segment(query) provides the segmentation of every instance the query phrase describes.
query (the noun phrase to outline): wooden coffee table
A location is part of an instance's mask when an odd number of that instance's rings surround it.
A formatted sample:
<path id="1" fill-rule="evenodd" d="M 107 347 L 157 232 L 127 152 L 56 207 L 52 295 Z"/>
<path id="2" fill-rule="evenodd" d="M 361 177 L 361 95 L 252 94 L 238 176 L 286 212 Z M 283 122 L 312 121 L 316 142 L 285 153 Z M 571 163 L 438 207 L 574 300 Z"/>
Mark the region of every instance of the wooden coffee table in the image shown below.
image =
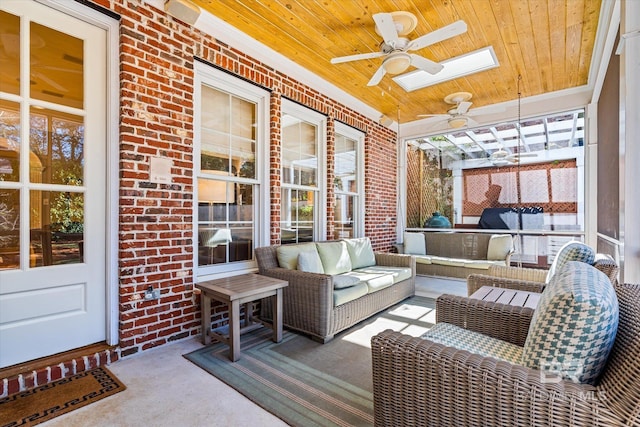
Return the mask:
<path id="1" fill-rule="evenodd" d="M 471 298 L 500 303 L 510 305 L 533 308 L 534 309 L 537 307 L 541 294 L 539 293 L 488 286 L 483 286 L 469 297 Z"/>
<path id="2" fill-rule="evenodd" d="M 235 362 L 240 358 L 240 334 L 264 325 L 273 328 L 273 342 L 280 342 L 282 338 L 282 289 L 288 285 L 287 281 L 256 274 L 244 274 L 236 276 L 228 277 L 198 283 L 194 286 L 202 291 L 202 340 L 205 345 L 209 344 L 213 338 L 226 344 L 230 347 L 230 359 Z M 227 304 L 229 308 L 229 320 L 228 335 L 221 331 L 211 329 L 211 299 Z M 262 321 L 254 321 L 252 314 L 253 309 L 252 302 L 275 295 L 274 319 L 272 324 Z M 245 304 L 245 320 L 244 325 L 241 329 L 240 304 Z"/>

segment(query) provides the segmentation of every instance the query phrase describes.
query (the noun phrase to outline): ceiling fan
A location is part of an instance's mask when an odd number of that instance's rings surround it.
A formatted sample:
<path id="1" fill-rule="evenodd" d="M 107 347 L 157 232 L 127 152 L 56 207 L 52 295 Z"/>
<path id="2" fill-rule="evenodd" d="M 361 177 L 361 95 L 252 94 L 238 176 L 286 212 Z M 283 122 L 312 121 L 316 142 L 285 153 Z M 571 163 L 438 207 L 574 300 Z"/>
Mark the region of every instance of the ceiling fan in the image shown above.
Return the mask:
<path id="1" fill-rule="evenodd" d="M 384 59 L 381 65 L 367 84 L 369 86 L 376 86 L 386 74 L 399 74 L 405 71 L 410 65 L 434 75 L 443 69 L 443 65 L 421 56 L 408 52 L 418 50 L 433 44 L 461 34 L 467 31 L 467 26 L 465 22 L 460 20 L 412 40 L 404 37 L 414 30 L 417 24 L 417 19 L 413 13 L 402 11 L 388 13 L 380 13 L 372 15 L 376 25 L 376 33 L 382 36 L 383 41 L 380 45 L 380 52 L 375 52 L 337 57 L 330 60 L 332 64 L 383 57 Z"/>
<path id="2" fill-rule="evenodd" d="M 456 92 L 445 97 L 444 100 L 447 104 L 456 105 L 449 109 L 446 114 L 426 114 L 418 115 L 418 117 L 438 118 L 432 122 L 430 127 L 434 127 L 443 122 L 447 122 L 450 127 L 456 129 L 465 127 L 478 125 L 479 123 L 473 120 L 472 116 L 482 114 L 489 114 L 504 111 L 504 107 L 485 107 L 479 112 L 469 110 L 473 103 L 469 101 L 472 97 L 472 94 L 468 92 Z"/>
<path id="3" fill-rule="evenodd" d="M 509 153 L 504 147 L 500 147 L 499 149 L 490 154 L 491 155 L 487 158 L 489 162 L 496 166 L 509 164 L 510 163 L 519 163 L 521 158 L 528 157 L 537 157 L 537 153 Z"/>
<path id="4" fill-rule="evenodd" d="M 529 157 L 537 157 L 539 154 L 531 152 L 517 153 L 512 153 L 508 151 L 500 144 L 497 150 L 492 152 L 488 156 L 470 159 L 467 160 L 472 161 L 483 161 L 488 163 L 494 166 L 504 166 L 510 164 L 515 164 L 519 163 L 522 158 Z"/>

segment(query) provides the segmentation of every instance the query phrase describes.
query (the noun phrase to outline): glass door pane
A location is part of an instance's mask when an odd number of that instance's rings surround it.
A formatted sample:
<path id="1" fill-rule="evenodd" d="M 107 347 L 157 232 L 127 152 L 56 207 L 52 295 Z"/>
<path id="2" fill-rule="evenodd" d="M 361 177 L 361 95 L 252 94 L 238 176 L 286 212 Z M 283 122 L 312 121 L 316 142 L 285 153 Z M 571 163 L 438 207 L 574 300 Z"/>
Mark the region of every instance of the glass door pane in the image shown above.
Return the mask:
<path id="1" fill-rule="evenodd" d="M 0 10 L 0 91 L 5 99 L 0 100 L 0 270 L 21 268 L 21 255 L 23 268 L 84 262 L 84 171 L 85 161 L 84 132 L 84 40 L 31 21 L 28 25 L 29 31 L 21 33 L 21 16 Z M 21 52 L 21 38 L 28 38 L 29 51 Z M 27 54 L 29 59 L 29 69 L 21 69 L 21 60 Z M 19 84 L 28 80 L 29 85 Z"/>
<path id="2" fill-rule="evenodd" d="M 18 96 L 20 89 L 20 18 L 17 16 L 4 11 L 0 11 L 0 52 L 2 52 L 2 56 L 0 56 L 0 91 Z"/>
<path id="3" fill-rule="evenodd" d="M 31 21 L 30 28 L 30 94 L 32 98 L 76 108 L 83 108 L 84 93 L 83 70 L 84 57 L 82 40 Z"/>
<path id="4" fill-rule="evenodd" d="M 0 189 L 0 270 L 7 269 L 14 269 L 19 268 L 20 264 L 20 203 L 18 190 Z"/>
<path id="5" fill-rule="evenodd" d="M 20 143 L 21 139 L 20 132 L 21 132 L 20 119 L 19 104 L 14 102 L 6 101 L 0 101 L 0 181 L 9 182 L 20 182 Z"/>

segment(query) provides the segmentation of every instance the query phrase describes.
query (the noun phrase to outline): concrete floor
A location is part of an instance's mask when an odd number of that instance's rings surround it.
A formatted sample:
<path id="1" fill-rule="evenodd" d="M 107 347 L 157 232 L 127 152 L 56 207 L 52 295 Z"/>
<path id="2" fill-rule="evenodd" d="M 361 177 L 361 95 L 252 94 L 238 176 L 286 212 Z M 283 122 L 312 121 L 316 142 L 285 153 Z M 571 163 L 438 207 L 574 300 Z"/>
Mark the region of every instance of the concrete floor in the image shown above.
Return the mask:
<path id="1" fill-rule="evenodd" d="M 182 355 L 203 346 L 198 339 L 189 339 L 147 351 L 121 360 L 107 367 L 127 386 L 126 390 L 42 424 L 43 427 L 155 426 L 226 426 L 254 425 L 265 427 L 287 425 L 278 418 L 259 407 L 219 380 L 185 359 Z M 432 277 L 418 276 L 416 280 L 416 294 L 434 298 L 443 293 L 466 295 L 466 283 L 462 280 L 450 280 Z"/>

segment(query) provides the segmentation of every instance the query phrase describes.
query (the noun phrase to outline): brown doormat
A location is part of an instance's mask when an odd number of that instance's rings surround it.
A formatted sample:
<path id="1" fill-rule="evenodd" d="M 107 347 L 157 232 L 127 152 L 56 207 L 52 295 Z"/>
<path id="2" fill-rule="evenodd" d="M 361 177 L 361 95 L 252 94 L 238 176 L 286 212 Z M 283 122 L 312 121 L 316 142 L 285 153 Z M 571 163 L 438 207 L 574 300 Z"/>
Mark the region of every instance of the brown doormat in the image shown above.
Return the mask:
<path id="1" fill-rule="evenodd" d="M 4 427 L 23 426 L 33 426 L 121 391 L 127 388 L 109 371 L 103 367 L 99 367 L 63 379 L 0 399 L 0 426 Z"/>

